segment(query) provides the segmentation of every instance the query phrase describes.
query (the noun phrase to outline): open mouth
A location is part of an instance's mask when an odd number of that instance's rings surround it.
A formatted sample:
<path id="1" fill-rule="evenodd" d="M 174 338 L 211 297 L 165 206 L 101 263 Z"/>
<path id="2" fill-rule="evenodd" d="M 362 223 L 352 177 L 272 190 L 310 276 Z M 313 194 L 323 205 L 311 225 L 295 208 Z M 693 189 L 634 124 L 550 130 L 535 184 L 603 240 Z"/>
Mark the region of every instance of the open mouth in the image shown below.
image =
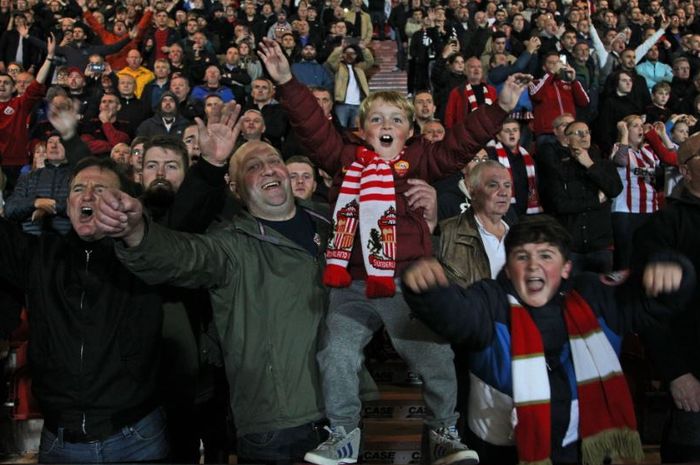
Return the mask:
<path id="1" fill-rule="evenodd" d="M 543 279 L 541 278 L 530 278 L 526 280 L 526 287 L 528 291 L 535 292 L 541 291 L 544 287 L 545 284 Z"/>
<path id="2" fill-rule="evenodd" d="M 93 213 L 93 207 L 83 206 L 80 210 L 80 217 L 84 219 L 86 219 L 92 217 Z"/>
<path id="3" fill-rule="evenodd" d="M 269 182 L 265 184 L 262 185 L 262 189 L 265 190 L 267 190 L 275 188 L 280 186 L 281 185 L 279 181 L 272 181 L 274 182 Z"/>
<path id="4" fill-rule="evenodd" d="M 392 145 L 393 141 L 393 137 L 389 135 L 383 135 L 379 137 L 379 141 L 382 147 L 389 147 Z"/>

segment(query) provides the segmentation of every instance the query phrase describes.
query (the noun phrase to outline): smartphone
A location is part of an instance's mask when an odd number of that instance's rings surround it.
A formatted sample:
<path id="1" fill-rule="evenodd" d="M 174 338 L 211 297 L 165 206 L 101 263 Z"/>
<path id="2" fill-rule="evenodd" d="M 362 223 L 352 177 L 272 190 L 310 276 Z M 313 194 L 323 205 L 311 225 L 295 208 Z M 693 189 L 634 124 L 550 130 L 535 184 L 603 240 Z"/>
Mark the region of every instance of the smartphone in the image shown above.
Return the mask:
<path id="1" fill-rule="evenodd" d="M 94 73 L 103 73 L 105 69 L 105 64 L 103 63 L 91 63 L 89 66 L 90 71 Z"/>
<path id="2" fill-rule="evenodd" d="M 359 39 L 358 37 L 346 37 L 345 40 L 346 46 L 355 45 L 359 45 L 360 40 Z"/>

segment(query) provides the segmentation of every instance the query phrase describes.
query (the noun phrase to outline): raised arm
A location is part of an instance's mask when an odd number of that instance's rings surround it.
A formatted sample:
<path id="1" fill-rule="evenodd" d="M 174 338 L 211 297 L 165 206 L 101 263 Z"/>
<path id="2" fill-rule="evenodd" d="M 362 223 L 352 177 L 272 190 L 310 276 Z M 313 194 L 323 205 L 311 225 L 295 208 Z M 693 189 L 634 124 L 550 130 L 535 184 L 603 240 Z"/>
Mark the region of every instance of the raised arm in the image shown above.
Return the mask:
<path id="1" fill-rule="evenodd" d="M 141 202 L 120 191 L 104 191 L 99 199 L 95 215 L 96 225 L 101 232 L 112 237 L 121 238 L 126 246 L 118 244 L 116 251 L 119 258 L 132 272 L 150 284 L 166 283 L 181 287 L 196 288 L 202 287 L 213 288 L 220 286 L 232 270 L 230 259 L 212 237 L 172 231 L 145 218 Z"/>
<path id="2" fill-rule="evenodd" d="M 55 37 L 52 32 L 47 39 L 46 45 L 47 47 L 47 55 L 42 65 L 38 71 L 36 77 L 36 81 L 41 84 L 45 83 L 50 71 L 55 54 L 56 46 L 56 42 Z M 23 37 L 28 36 L 28 29 L 25 36 L 24 34 Z"/>

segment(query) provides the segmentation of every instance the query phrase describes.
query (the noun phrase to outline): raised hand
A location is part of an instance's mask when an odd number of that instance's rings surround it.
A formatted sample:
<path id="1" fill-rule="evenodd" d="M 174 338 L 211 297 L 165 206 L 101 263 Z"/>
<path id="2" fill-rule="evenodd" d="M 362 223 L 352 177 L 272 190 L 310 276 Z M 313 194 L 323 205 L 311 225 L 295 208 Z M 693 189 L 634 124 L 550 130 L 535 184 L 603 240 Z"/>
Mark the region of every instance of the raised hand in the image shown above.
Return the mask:
<path id="1" fill-rule="evenodd" d="M 292 79 L 292 75 L 289 63 L 280 46 L 276 41 L 268 38 L 263 38 L 259 45 L 257 53 L 263 62 L 269 74 L 276 84 L 283 84 Z"/>
<path id="2" fill-rule="evenodd" d="M 54 34 L 52 33 L 51 32 L 47 38 L 47 57 L 51 57 L 55 56 L 56 44 L 56 39 Z"/>
<path id="3" fill-rule="evenodd" d="M 79 119 L 75 109 L 75 108 L 69 98 L 63 97 L 56 97 L 49 107 L 48 116 L 48 120 L 52 125 L 60 134 L 63 139 L 70 139 L 76 132 Z"/>
<path id="4" fill-rule="evenodd" d="M 122 238 L 127 245 L 131 247 L 138 245 L 142 241 L 145 231 L 145 221 L 143 217 L 143 207 L 140 201 L 119 190 L 113 189 L 103 190 L 98 199 L 95 214 L 95 224 L 99 232 L 111 237 Z"/>
<path id="5" fill-rule="evenodd" d="M 504 84 L 498 97 L 499 106 L 505 111 L 509 113 L 515 108 L 522 92 L 533 79 L 532 75 L 521 73 L 516 73 L 508 77 L 508 78 Z"/>
<path id="6" fill-rule="evenodd" d="M 220 122 L 205 124 L 199 117 L 195 118 L 198 129 L 199 144 L 203 157 L 210 163 L 217 166 L 223 166 L 231 155 L 236 144 L 240 131 L 240 125 L 237 124 L 241 111 L 241 106 L 234 102 L 227 103 L 223 108 Z"/>

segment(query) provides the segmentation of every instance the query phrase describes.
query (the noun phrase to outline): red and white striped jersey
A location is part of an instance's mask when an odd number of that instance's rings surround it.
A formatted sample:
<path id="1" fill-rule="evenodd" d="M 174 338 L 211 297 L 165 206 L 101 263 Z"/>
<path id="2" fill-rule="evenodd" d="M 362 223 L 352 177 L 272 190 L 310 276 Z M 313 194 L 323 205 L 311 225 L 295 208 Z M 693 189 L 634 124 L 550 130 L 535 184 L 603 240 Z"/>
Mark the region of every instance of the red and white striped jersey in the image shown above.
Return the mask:
<path id="1" fill-rule="evenodd" d="M 628 146 L 626 157 L 626 166 L 618 166 L 617 170 L 623 185 L 623 191 L 612 202 L 612 212 L 619 213 L 652 213 L 658 210 L 658 203 L 656 190 L 654 185 L 656 176 L 655 171 L 661 161 L 650 145 L 644 144 L 639 151 Z M 619 144 L 614 144 L 613 155 L 618 152 Z"/>

